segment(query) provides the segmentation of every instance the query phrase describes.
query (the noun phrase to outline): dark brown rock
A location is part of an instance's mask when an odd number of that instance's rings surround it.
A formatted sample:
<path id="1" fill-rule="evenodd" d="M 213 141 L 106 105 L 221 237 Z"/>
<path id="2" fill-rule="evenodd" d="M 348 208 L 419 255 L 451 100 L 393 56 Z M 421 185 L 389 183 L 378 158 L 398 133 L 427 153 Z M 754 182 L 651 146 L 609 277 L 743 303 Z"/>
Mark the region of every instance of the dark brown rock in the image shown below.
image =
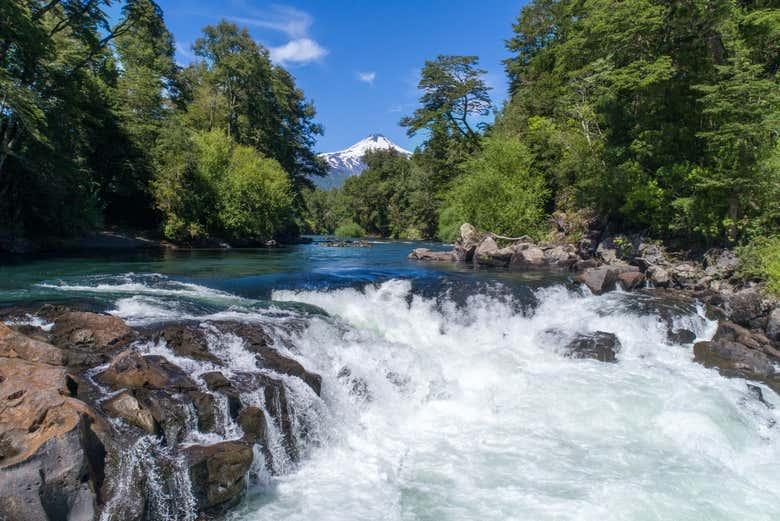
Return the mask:
<path id="1" fill-rule="evenodd" d="M 216 371 L 212 372 L 208 372 L 201 375 L 201 379 L 206 383 L 208 389 L 212 391 L 232 387 L 230 382 L 221 372 Z"/>
<path id="2" fill-rule="evenodd" d="M 586 285 L 594 295 L 599 295 L 615 289 L 618 273 L 618 271 L 609 267 L 602 267 L 585 271 L 578 276 L 578 280 Z"/>
<path id="3" fill-rule="evenodd" d="M 116 349 L 124 347 L 136 338 L 136 332 L 129 327 L 118 317 L 78 311 L 69 311 L 57 316 L 51 331 L 52 341 L 55 345 L 65 348 L 74 347 L 87 348 L 99 350 L 108 349 Z"/>
<path id="4" fill-rule="evenodd" d="M 103 407 L 108 413 L 142 429 L 151 434 L 155 434 L 159 432 L 159 426 L 155 420 L 151 412 L 140 404 L 136 398 L 126 391 L 123 391 L 104 402 Z"/>
<path id="5" fill-rule="evenodd" d="M 180 324 L 167 326 L 160 334 L 160 338 L 164 339 L 168 347 L 178 355 L 198 360 L 210 362 L 218 365 L 222 365 L 221 360 L 215 355 L 209 351 L 206 335 L 202 329 L 194 325 L 181 325 Z"/>
<path id="6" fill-rule="evenodd" d="M 628 272 L 620 273 L 617 277 L 619 283 L 623 289 L 627 291 L 642 287 L 645 282 L 645 277 L 643 273 L 636 271 L 638 272 Z"/>
<path id="7" fill-rule="evenodd" d="M 615 334 L 598 331 L 597 332 L 588 334 L 578 334 L 566 347 L 566 356 L 572 358 L 583 359 L 587 358 L 594 359 L 604 362 L 616 362 L 616 355 L 622 347 Z"/>
<path id="8" fill-rule="evenodd" d="M 253 453 L 251 447 L 246 443 L 234 441 L 229 441 L 207 446 L 196 445 L 185 448 L 184 453 L 188 464 L 193 493 L 200 511 L 213 515 L 222 513 L 239 502 L 244 493 L 246 486 L 244 477 L 249 470 L 253 460 Z"/>
<path id="9" fill-rule="evenodd" d="M 154 355 L 142 356 L 131 350 L 123 352 L 116 356 L 107 370 L 98 376 L 99 381 L 116 389 L 165 389 L 173 391 L 197 390 L 197 384 L 180 368 L 163 357 Z"/>
<path id="10" fill-rule="evenodd" d="M 198 431 L 205 433 L 214 432 L 216 425 L 216 412 L 214 395 L 200 391 L 191 391 L 189 395 L 193 402 L 196 412 L 198 420 Z"/>
<path id="11" fill-rule="evenodd" d="M 256 443 L 265 444 L 267 429 L 267 424 L 264 412 L 258 407 L 251 406 L 243 409 L 239 414 L 237 418 L 237 422 L 244 432 L 244 440 L 251 443 Z"/>

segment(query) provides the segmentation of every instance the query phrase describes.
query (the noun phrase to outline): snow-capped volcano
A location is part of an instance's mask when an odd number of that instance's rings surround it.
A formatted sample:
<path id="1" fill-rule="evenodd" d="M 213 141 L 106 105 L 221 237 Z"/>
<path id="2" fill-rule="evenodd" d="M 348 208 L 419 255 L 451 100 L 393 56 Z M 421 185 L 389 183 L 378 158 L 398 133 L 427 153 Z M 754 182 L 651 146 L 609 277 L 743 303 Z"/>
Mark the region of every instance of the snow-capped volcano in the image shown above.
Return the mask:
<path id="1" fill-rule="evenodd" d="M 376 150 L 394 150 L 409 157 L 412 153 L 395 144 L 382 134 L 374 133 L 351 146 L 345 150 L 320 154 L 330 167 L 330 172 L 326 177 L 315 180 L 315 184 L 320 188 L 327 189 L 341 186 L 348 177 L 360 174 L 366 167 L 362 157 L 369 151 Z"/>

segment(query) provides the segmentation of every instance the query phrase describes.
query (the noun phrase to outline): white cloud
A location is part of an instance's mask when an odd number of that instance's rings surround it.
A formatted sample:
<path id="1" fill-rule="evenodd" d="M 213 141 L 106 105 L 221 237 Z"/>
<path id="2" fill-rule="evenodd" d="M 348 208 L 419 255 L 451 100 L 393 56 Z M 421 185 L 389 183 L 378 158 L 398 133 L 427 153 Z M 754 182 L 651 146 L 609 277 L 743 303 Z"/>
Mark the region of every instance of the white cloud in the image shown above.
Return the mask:
<path id="1" fill-rule="evenodd" d="M 294 39 L 298 39 L 307 36 L 309 30 L 314 21 L 310 14 L 288 6 L 274 5 L 269 12 L 254 10 L 250 12 L 251 16 L 237 17 L 228 17 L 232 20 L 242 24 L 266 28 L 281 32 Z"/>
<path id="2" fill-rule="evenodd" d="M 365 82 L 371 86 L 373 86 L 376 78 L 376 72 L 359 72 L 357 76 L 358 76 L 359 81 Z"/>
<path id="3" fill-rule="evenodd" d="M 301 38 L 289 41 L 287 44 L 277 47 L 271 47 L 269 50 L 271 59 L 276 63 L 282 65 L 291 63 L 302 64 L 309 63 L 320 59 L 329 53 L 315 41 L 308 38 Z"/>

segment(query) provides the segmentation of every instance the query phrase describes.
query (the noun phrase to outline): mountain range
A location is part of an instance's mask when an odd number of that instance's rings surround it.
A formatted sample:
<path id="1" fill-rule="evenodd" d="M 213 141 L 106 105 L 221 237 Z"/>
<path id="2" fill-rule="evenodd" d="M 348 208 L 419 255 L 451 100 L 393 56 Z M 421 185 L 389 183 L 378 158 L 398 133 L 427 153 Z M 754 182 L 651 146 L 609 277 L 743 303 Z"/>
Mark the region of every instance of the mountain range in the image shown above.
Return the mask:
<path id="1" fill-rule="evenodd" d="M 325 160 L 330 168 L 328 175 L 314 180 L 316 186 L 325 190 L 342 186 L 345 180 L 352 176 L 358 175 L 367 167 L 362 158 L 368 151 L 377 150 L 394 150 L 406 156 L 412 156 L 411 152 L 397 145 L 382 134 L 374 133 L 356 143 L 345 150 L 320 154 L 319 156 Z"/>

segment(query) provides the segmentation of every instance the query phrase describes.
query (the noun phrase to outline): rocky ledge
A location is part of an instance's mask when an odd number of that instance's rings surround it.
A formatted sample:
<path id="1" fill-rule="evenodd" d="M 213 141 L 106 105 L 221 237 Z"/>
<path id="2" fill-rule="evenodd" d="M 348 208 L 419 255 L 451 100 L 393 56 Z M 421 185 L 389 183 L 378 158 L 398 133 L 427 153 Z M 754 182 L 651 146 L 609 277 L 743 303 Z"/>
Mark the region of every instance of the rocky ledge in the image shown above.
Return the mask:
<path id="1" fill-rule="evenodd" d="M 665 292 L 664 298 L 703 303 L 711 315 L 720 319 L 717 332 L 711 341 L 698 343 L 694 346 L 695 360 L 719 370 L 724 376 L 761 380 L 780 394 L 780 301 L 766 294 L 760 284 L 739 279 L 736 275 L 740 260 L 732 251 L 716 248 L 696 256 L 669 253 L 660 243 L 648 240 L 640 234 L 634 235 L 613 234 L 606 230 L 590 230 L 583 233 L 577 242 L 570 241 L 561 228 L 552 242 L 538 242 L 529 237 L 509 238 L 479 231 L 467 222 L 461 226 L 459 236 L 452 251 L 433 251 L 422 248 L 414 250 L 408 257 L 414 261 L 455 262 L 525 271 L 544 270 L 570 273 L 596 295 L 619 289 L 626 291 L 654 289 Z M 610 354 L 602 351 L 593 357 L 593 350 L 574 350 L 572 356 L 585 352 L 591 357 L 611 362 Z M 683 334 L 678 343 L 690 343 L 695 339 Z M 670 331 L 670 337 L 681 333 Z"/>
<path id="2" fill-rule="evenodd" d="M 289 382 L 296 381 L 317 401 L 322 379 L 277 348 L 261 326 L 232 322 L 169 324 L 163 327 L 136 330 L 112 316 L 45 306 L 34 314 L 51 322 L 47 328 L 0 322 L 0 519 L 11 521 L 126 521 L 200 519 L 220 515 L 239 502 L 252 476 L 275 473 L 298 459 L 306 433 L 306 424 L 293 418 Z M 242 349 L 254 356 L 257 366 L 240 373 L 227 367 L 223 353 L 214 347 L 216 337 L 241 342 Z M 163 346 L 175 354 L 175 360 L 201 370 L 187 370 L 163 356 L 143 352 L 143 346 Z"/>

